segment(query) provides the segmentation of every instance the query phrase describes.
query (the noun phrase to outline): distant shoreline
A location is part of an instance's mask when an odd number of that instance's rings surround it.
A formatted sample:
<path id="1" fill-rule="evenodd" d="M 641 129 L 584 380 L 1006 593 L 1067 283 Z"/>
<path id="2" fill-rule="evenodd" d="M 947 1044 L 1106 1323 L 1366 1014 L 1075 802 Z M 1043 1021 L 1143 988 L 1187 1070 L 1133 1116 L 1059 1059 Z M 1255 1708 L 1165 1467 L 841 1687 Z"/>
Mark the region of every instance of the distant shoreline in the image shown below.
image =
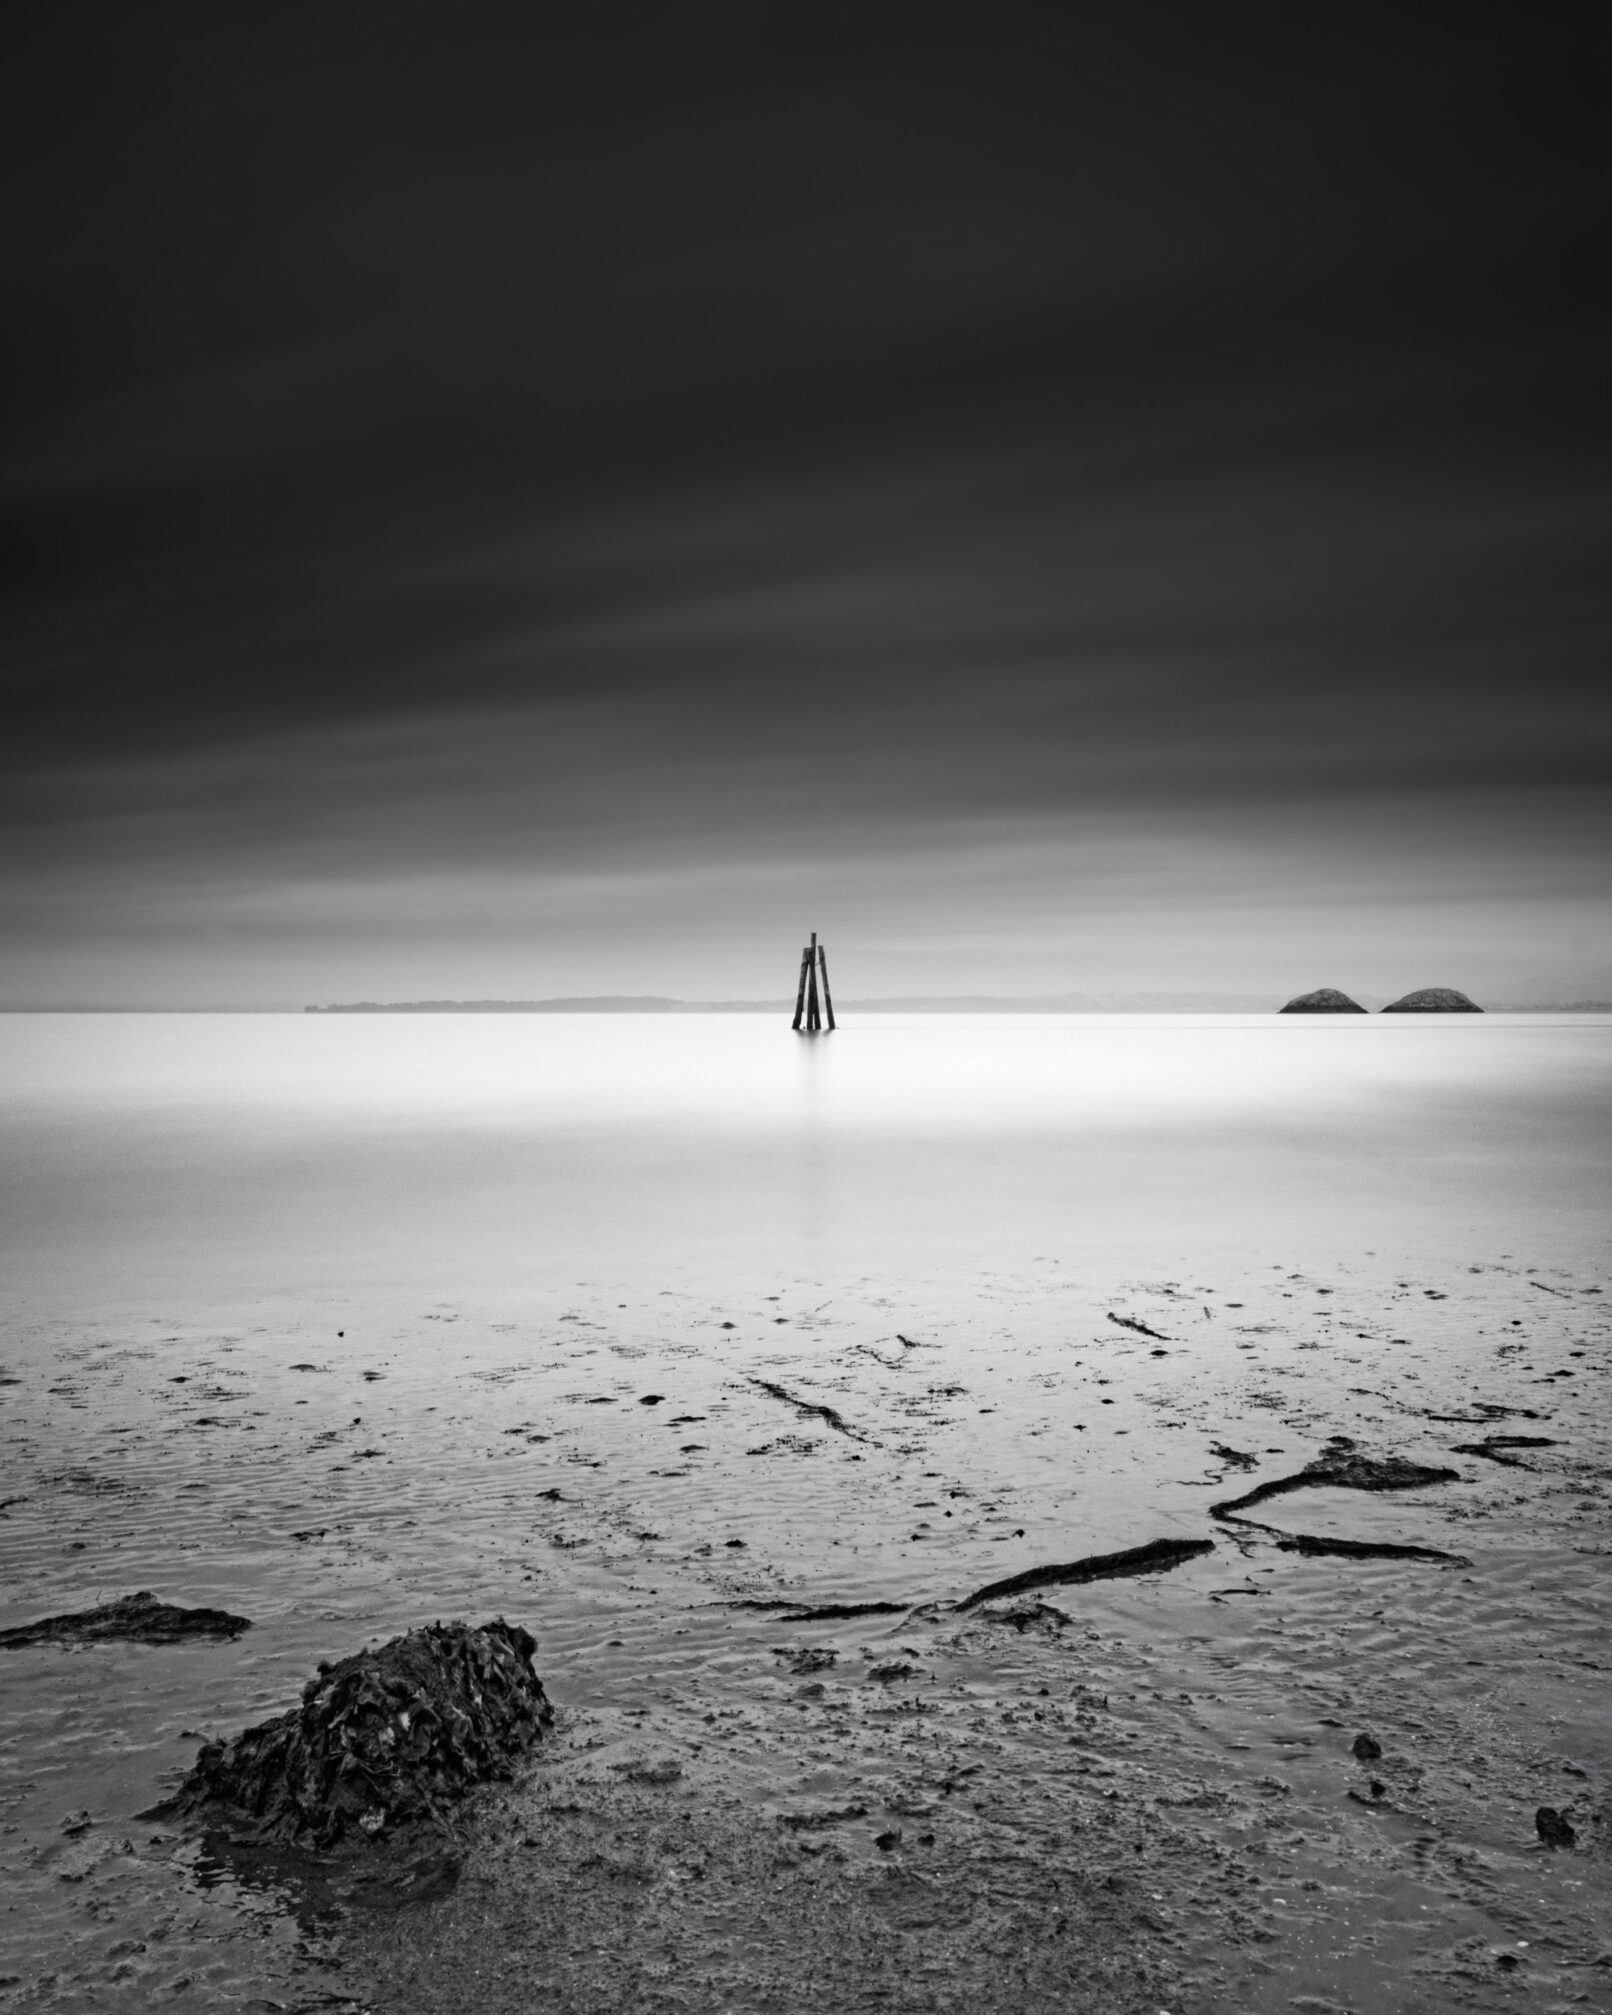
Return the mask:
<path id="1" fill-rule="evenodd" d="M 926 1013 L 1217 1012 L 1260 1012 L 1271 1005 L 1264 996 L 1242 995 L 1135 994 L 1131 995 L 1069 995 L 1032 997 L 962 996 L 916 996 L 840 1001 L 841 1013 Z M 788 997 L 766 1000 L 695 1001 L 655 996 L 596 996 L 524 1001 L 429 1001 L 386 1003 L 364 1002 L 305 1008 L 308 1013 L 626 1013 L 649 1014 L 788 1014 L 794 1002 Z"/>
<path id="2" fill-rule="evenodd" d="M 1077 994 L 1018 997 L 977 995 L 889 997 L 841 1000 L 840 1013 L 1014 1014 L 1127 1013 L 1257 1013 L 1281 1011 L 1282 1003 L 1260 994 L 1137 993 Z M 793 1001 L 784 997 L 771 1000 L 690 1001 L 658 996 L 555 997 L 533 1001 L 480 1001 L 358 1002 L 304 1008 L 308 1014 L 402 1013 L 561 1014 L 631 1013 L 642 1014 L 789 1014 Z M 1575 1001 L 1563 1003 L 1497 1003 L 1487 1011 L 1496 1013 L 1559 1012 L 1612 1013 L 1612 1001 Z M 1378 1012 L 1383 1003 L 1368 995 L 1369 1012 Z"/>
<path id="3" fill-rule="evenodd" d="M 602 996 L 523 1001 L 437 1001 L 336 1003 L 323 1006 L 276 1003 L 259 1005 L 143 1006 L 71 1003 L 0 1005 L 0 1015 L 288 1015 L 521 1014 L 788 1015 L 794 1003 L 790 999 L 699 1002 L 652 996 Z M 839 1014 L 949 1014 L 954 1015 L 1276 1013 L 1282 1004 L 1269 998 L 1246 995 L 1143 995 L 1019 997 L 900 997 L 839 1001 Z M 1496 1002 L 1485 1006 L 1488 1014 L 1547 1013 L 1612 1014 L 1612 999 L 1562 1002 Z"/>
<path id="4" fill-rule="evenodd" d="M 668 1014 L 753 1014 L 757 1016 L 788 1016 L 795 1002 L 782 996 L 768 1001 L 685 1001 L 657 993 L 582 993 L 532 1001 L 331 1001 L 321 1009 L 280 1000 L 248 1005 L 208 1003 L 192 1009 L 168 1002 L 156 1009 L 80 1001 L 46 1001 L 32 1005 L 0 1005 L 0 1016 L 35 1014 Z M 1279 1014 L 1283 1002 L 1258 993 L 1043 993 L 1021 997 L 991 993 L 919 993 L 871 999 L 841 999 L 839 1014 L 958 1014 L 963 1017 L 1002 1014 Z M 1492 1001 L 1484 1005 L 1486 1014 L 1612 1014 L 1612 999 L 1601 1001 Z M 1375 995 L 1366 995 L 1366 1011 L 1381 1012 Z"/>

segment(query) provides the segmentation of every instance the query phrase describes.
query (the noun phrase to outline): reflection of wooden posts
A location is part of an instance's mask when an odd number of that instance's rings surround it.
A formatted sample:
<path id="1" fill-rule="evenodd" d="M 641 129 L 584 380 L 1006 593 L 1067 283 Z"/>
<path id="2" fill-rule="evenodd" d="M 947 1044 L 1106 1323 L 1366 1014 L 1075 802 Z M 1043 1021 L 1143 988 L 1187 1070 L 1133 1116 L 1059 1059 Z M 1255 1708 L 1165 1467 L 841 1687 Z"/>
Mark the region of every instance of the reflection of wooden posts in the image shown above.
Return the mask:
<path id="1" fill-rule="evenodd" d="M 829 988 L 825 950 L 817 944 L 817 934 L 813 931 L 810 943 L 802 952 L 796 1003 L 792 1027 L 797 1032 L 802 1031 L 803 1021 L 806 1032 L 821 1032 L 823 1025 L 823 1011 L 826 1007 L 828 1031 L 833 1031 L 836 1027 Z M 822 983 L 821 1006 L 819 995 L 819 971 Z"/>

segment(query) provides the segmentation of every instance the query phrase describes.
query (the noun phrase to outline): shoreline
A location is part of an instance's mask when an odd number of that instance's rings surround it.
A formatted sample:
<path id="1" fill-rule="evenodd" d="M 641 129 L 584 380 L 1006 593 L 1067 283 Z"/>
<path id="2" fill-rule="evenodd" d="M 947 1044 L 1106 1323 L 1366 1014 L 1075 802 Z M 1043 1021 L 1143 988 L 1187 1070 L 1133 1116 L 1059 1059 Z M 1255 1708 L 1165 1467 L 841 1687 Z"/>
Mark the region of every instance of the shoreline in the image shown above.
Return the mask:
<path id="1" fill-rule="evenodd" d="M 555 2008 L 745 2006 L 1119 2007 L 1274 2015 L 1299 1994 L 1370 2009 L 1508 2006 L 1519 1976 L 1538 1994 L 1604 1994 L 1607 1729 L 1611 1325 L 1598 1281 L 1496 1261 L 1419 1276 L 1359 1258 L 1320 1276 L 1271 1267 L 1216 1284 L 983 1276 L 904 1285 L 802 1283 L 778 1297 L 569 1289 L 503 1323 L 461 1304 L 389 1316 L 348 1299 L 295 1334 L 259 1322 L 55 1323 L 21 1339 L 5 1395 L 20 1501 L 8 1506 L 5 1626 L 138 1586 L 252 1615 L 256 1628 L 228 1647 L 7 1651 L 11 1876 L 55 1928 L 7 1960 L 24 2006 L 46 1970 L 134 2006 L 189 1965 L 223 2007 L 307 1979 L 404 2014 L 494 1995 L 487 1926 L 505 1926 L 508 2006 L 542 1980 Z M 440 1615 L 530 1627 L 559 1724 L 523 1782 L 486 1807 L 455 1894 L 403 1917 L 299 1929 L 281 1893 L 242 1885 L 192 1837 L 129 1824 L 194 1757 L 184 1731 L 231 1732 L 289 1704 L 316 1661 Z M 1210 1509 L 1299 1469 L 1343 1434 L 1369 1455 L 1457 1467 L 1459 1480 L 1380 1496 L 1322 1486 L 1267 1499 L 1258 1529 L 1224 1526 Z M 1187 1547 L 1169 1573 L 1040 1587 L 959 1612 L 971 1591 L 1157 1539 Z M 1306 1556 L 1281 1549 L 1289 1532 L 1463 1556 L 1466 1563 Z M 1532 1830 L 1538 1805 L 1569 1811 L 1579 1846 L 1551 1855 Z M 700 1942 L 725 1939 L 723 2003 L 691 1983 Z M 1458 1454 L 1508 1430 L 1543 1445 Z M 705 1876 L 674 1848 L 680 1828 L 703 1841 Z M 701 1881 L 728 1929 L 689 1912 Z M 1351 1749 L 1364 1733 L 1384 1751 L 1366 1770 Z M 1026 1975 L 979 1971 L 1009 1948 Z M 1038 1932 L 1063 1909 L 1068 1950 Z"/>

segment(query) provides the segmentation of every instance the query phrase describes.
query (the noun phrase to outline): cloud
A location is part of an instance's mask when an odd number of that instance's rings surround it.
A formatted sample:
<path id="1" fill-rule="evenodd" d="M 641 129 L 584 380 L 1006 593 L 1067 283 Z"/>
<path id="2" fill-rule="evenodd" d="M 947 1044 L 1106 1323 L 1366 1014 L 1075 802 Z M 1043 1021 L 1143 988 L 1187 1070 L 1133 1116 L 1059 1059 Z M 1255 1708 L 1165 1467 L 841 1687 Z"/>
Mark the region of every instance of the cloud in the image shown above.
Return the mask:
<path id="1" fill-rule="evenodd" d="M 87 50 L 38 26 L 2 128 L 27 199 L 5 220 L 11 383 L 22 392 L 0 483 L 9 618 L 0 804 L 16 955 L 76 959 L 114 989 L 145 929 L 175 987 L 211 987 L 205 944 L 232 933 L 246 973 L 358 971 L 321 964 L 339 930 L 387 972 L 454 955 L 496 969 L 507 910 L 563 963 L 665 964 L 656 903 L 705 945 L 758 933 L 813 880 L 892 946 L 950 875 L 956 932 L 984 946 L 994 922 L 1069 964 L 1059 918 L 1125 849 L 1139 919 L 1201 901 L 1252 958 L 1333 873 L 1393 929 L 1403 882 L 1464 910 L 1473 878 L 1579 903 L 1608 836 L 1590 795 L 1608 780 L 1603 363 L 1612 329 L 1591 282 L 1608 196 L 1595 162 L 1590 22 L 1498 36 L 1474 18 L 1456 38 L 1396 20 L 1390 45 L 1353 22 L 1076 25 L 1049 39 L 928 31 L 920 48 L 870 22 L 810 40 L 735 15 L 613 38 L 430 32 L 394 9 L 379 42 L 344 15 L 313 50 L 289 20 L 114 29 Z"/>

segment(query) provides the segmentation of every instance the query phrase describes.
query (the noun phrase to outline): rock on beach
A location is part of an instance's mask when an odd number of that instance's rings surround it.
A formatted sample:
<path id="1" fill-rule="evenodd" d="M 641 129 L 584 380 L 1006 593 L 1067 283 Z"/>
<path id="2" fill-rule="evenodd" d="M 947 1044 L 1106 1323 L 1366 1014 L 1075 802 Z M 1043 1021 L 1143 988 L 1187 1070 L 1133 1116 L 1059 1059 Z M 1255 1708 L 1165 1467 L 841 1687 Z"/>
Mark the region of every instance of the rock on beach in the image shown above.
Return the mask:
<path id="1" fill-rule="evenodd" d="M 508 1777 L 517 1758 L 552 1725 L 552 1711 L 531 1663 L 536 1641 L 526 1631 L 499 1619 L 479 1627 L 435 1624 L 323 1668 L 304 1690 L 301 1707 L 245 1731 L 231 1742 L 206 1745 L 165 1813 L 213 1816 L 243 1841 L 326 1850 L 352 1837 L 372 1839 L 420 1827 L 452 1837 L 452 1809 L 478 1782 Z"/>

